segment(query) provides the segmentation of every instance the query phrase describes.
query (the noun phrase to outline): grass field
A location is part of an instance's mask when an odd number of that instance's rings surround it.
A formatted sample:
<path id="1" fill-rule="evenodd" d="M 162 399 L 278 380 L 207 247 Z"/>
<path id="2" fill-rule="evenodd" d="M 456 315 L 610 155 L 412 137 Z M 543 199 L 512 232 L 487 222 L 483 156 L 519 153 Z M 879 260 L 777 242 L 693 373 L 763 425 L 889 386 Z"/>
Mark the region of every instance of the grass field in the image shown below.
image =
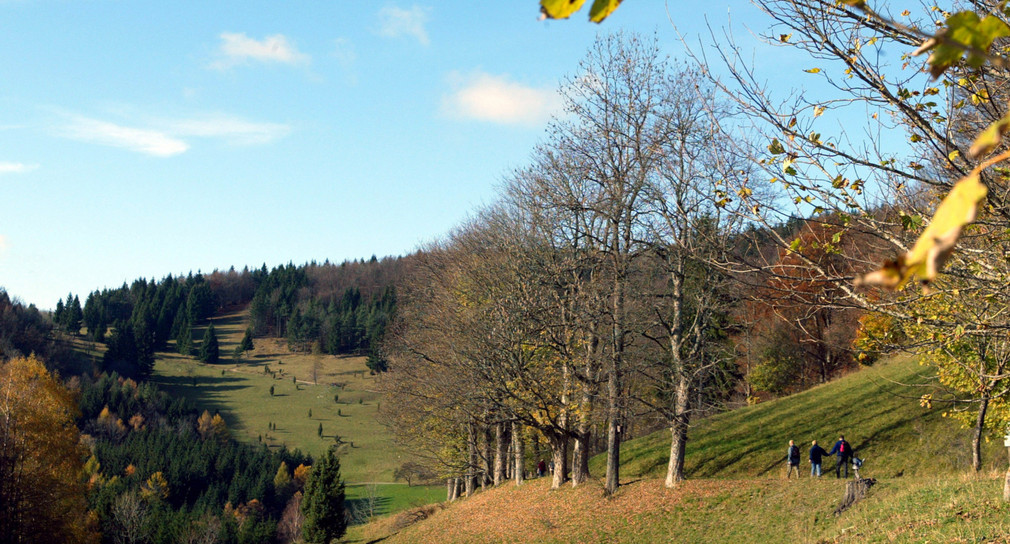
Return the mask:
<path id="1" fill-rule="evenodd" d="M 598 479 L 579 487 L 549 491 L 547 479 L 530 481 L 521 487 L 507 485 L 457 502 L 423 521 L 399 530 L 395 516 L 350 530 L 350 542 L 366 542 L 385 537 L 384 542 L 777 542 L 1010 542 L 1010 505 L 1000 501 L 1007 455 L 1001 443 L 987 443 L 984 453 L 985 469 L 977 475 L 968 470 L 970 433 L 942 417 L 943 408 L 923 409 L 916 400 L 929 386 L 925 370 L 906 358 L 867 369 L 797 395 L 704 419 L 692 428 L 687 457 L 688 481 L 675 490 L 661 485 L 669 448 L 669 434 L 663 432 L 626 443 L 622 451 L 622 486 L 614 497 L 604 498 Z M 838 516 L 833 514 L 845 491 L 845 482 L 834 478 L 783 480 L 785 448 L 790 438 L 806 446 L 814 438 L 830 447 L 841 431 L 866 461 L 862 474 L 879 480 L 867 498 Z M 591 464 L 594 476 L 602 476 L 603 459 L 595 458 Z"/>
<path id="2" fill-rule="evenodd" d="M 374 387 L 375 377 L 369 374 L 364 358 L 290 353 L 282 339 L 255 339 L 254 350 L 236 361 L 231 355 L 246 329 L 245 312 L 233 312 L 212 319 L 221 345 L 221 361 L 215 365 L 202 364 L 191 358 L 160 352 L 152 380 L 171 394 L 188 398 L 199 408 L 222 414 L 236 438 L 249 443 L 262 442 L 273 448 L 284 446 L 317 455 L 336 443 L 339 436 L 343 477 L 349 482 L 393 482 L 392 472 L 403 460 L 403 454 L 393 443 L 390 435 L 376 418 L 380 398 Z M 203 328 L 194 331 L 194 339 L 202 338 Z"/>

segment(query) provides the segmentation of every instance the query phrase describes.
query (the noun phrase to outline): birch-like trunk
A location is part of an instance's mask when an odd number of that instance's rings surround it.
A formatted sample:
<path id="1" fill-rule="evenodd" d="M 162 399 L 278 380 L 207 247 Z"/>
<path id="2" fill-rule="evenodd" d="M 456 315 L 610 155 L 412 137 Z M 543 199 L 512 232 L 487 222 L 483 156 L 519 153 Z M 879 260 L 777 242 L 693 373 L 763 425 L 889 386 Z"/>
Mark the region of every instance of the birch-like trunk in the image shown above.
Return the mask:
<path id="1" fill-rule="evenodd" d="M 522 485 L 524 478 L 525 446 L 522 438 L 521 427 L 518 421 L 512 421 L 512 430 L 514 458 L 514 477 L 516 485 Z"/>
<path id="2" fill-rule="evenodd" d="M 496 449 L 494 458 L 493 481 L 493 485 L 497 486 L 504 482 L 507 478 L 507 459 L 508 451 L 507 434 L 504 422 L 499 422 L 495 424 L 495 441 Z"/>

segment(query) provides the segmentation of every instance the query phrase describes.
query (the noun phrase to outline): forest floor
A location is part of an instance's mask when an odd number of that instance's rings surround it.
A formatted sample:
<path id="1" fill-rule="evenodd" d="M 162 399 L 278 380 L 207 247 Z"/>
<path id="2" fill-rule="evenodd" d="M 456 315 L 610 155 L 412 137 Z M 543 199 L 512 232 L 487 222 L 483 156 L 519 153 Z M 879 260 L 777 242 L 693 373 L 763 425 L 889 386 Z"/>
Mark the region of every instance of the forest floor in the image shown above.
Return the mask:
<path id="1" fill-rule="evenodd" d="M 1001 501 L 1007 458 L 1001 441 L 994 440 L 984 445 L 984 469 L 977 474 L 970 470 L 970 432 L 944 416 L 945 407 L 922 408 L 917 399 L 932 388 L 927 369 L 906 358 L 879 364 L 802 393 L 709 417 L 692 426 L 686 465 L 688 480 L 675 490 L 663 486 L 670 436 L 665 430 L 625 443 L 622 449 L 622 486 L 613 497 L 605 497 L 598 479 L 583 486 L 550 491 L 548 478 L 530 481 L 518 488 L 511 483 L 418 515 L 413 510 L 351 529 L 349 542 L 544 542 L 1010 542 L 1010 504 Z M 861 475 L 878 480 L 865 499 L 839 515 L 834 514 L 845 490 L 845 482 L 826 472 L 834 467 L 834 459 L 826 459 L 824 478 L 810 479 L 806 452 L 814 439 L 829 450 L 841 432 L 865 461 Z M 802 479 L 784 480 L 785 452 L 790 438 L 803 448 Z M 604 459 L 596 457 L 590 466 L 595 477 L 602 476 Z"/>

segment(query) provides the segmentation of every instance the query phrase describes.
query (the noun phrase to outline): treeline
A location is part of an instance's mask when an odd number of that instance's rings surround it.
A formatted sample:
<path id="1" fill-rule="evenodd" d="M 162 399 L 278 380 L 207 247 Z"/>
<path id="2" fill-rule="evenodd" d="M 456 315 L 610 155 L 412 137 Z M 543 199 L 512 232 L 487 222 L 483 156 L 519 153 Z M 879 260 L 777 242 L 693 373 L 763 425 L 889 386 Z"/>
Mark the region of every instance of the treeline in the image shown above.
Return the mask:
<path id="1" fill-rule="evenodd" d="M 218 542 L 253 543 L 274 542 L 286 507 L 305 484 L 313 460 L 297 451 L 271 451 L 265 446 L 255 447 L 233 441 L 221 416 L 198 412 L 181 399 L 173 399 L 149 383 L 139 383 L 113 373 L 79 383 L 82 438 L 93 453 L 83 468 L 88 482 L 88 508 L 98 516 L 103 542 L 139 541 L 172 543 L 202 538 Z"/>
<path id="2" fill-rule="evenodd" d="M 339 266 L 310 264 L 302 267 L 287 266 L 274 269 L 259 285 L 251 301 L 250 315 L 254 336 L 268 335 L 286 337 L 291 350 L 335 354 L 375 354 L 395 309 L 396 301 L 395 284 L 402 275 L 404 258 L 386 258 L 379 260 L 374 257 L 367 262 L 345 263 Z"/>
<path id="3" fill-rule="evenodd" d="M 52 346 L 49 338 L 49 334 L 52 328 L 52 324 L 34 305 L 26 306 L 10 296 L 4 289 L 0 288 L 0 359 L 26 356 L 33 353 L 44 356 L 50 352 Z"/>
<path id="4" fill-rule="evenodd" d="M 155 352 L 166 350 L 173 341 L 175 350 L 185 355 L 194 355 L 201 346 L 193 336 L 194 329 L 220 310 L 250 304 L 251 333 L 256 336 L 274 335 L 287 338 L 291 350 L 335 354 L 370 354 L 370 364 L 376 369 L 382 368 L 378 347 L 396 307 L 395 283 L 401 278 L 404 258 L 388 257 L 380 260 L 374 257 L 366 261 L 279 266 L 271 270 L 267 268 L 217 271 L 205 276 L 200 273 L 177 277 L 170 275 L 159 281 L 141 278 L 115 289 L 96 290 L 88 295 L 82 309 L 77 295 L 68 294 L 67 301 L 59 300 L 53 318 L 59 329 L 72 334 L 79 334 L 83 325 L 87 337 L 108 346 L 100 369 L 142 380 L 152 372 Z"/>

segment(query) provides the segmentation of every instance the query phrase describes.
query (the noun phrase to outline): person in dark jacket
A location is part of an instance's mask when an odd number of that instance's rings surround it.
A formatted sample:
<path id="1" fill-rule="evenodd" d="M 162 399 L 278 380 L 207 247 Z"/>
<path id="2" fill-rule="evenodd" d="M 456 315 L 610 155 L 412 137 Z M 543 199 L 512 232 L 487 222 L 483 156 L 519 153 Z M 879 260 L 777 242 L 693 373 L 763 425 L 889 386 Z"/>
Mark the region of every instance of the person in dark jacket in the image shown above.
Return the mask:
<path id="1" fill-rule="evenodd" d="M 811 465 L 811 476 L 821 477 L 822 473 L 822 457 L 829 455 L 828 452 L 819 446 L 815 439 L 809 452 L 809 458 Z"/>
<path id="2" fill-rule="evenodd" d="M 789 447 L 787 451 L 787 462 L 788 466 L 787 471 L 787 478 L 788 480 L 795 469 L 798 479 L 800 476 L 799 468 L 800 460 L 800 451 L 799 447 L 795 445 L 794 440 L 789 440 Z"/>
<path id="3" fill-rule="evenodd" d="M 848 464 L 854 453 L 850 444 L 845 440 L 843 435 L 840 435 L 838 440 L 834 445 L 828 455 L 837 455 L 837 463 L 835 467 L 836 478 L 841 478 L 841 471 L 844 467 L 845 478 L 848 478 Z"/>

